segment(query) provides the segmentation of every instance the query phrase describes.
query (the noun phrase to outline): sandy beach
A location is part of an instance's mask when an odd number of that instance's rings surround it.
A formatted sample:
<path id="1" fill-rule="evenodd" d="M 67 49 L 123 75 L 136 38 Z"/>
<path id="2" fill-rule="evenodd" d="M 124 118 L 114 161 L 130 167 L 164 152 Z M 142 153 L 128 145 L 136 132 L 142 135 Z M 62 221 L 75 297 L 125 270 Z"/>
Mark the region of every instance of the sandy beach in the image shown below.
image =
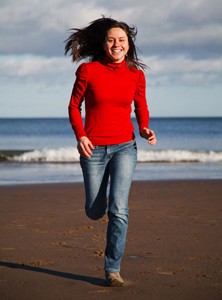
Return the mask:
<path id="1" fill-rule="evenodd" d="M 121 274 L 125 280 L 125 286 L 120 288 L 109 288 L 104 286 L 104 278 L 103 261 L 107 218 L 93 222 L 84 215 L 84 189 L 82 183 L 68 184 L 55 184 L 4 186 L 0 187 L 0 299 L 5 300 L 17 300 L 30 299 L 34 300 L 81 299 L 114 299 L 187 300 L 218 300 L 222 298 L 222 180 L 194 180 L 192 181 L 161 181 L 133 182 L 129 203 L 130 209 L 129 226 L 126 249 L 122 264 Z"/>

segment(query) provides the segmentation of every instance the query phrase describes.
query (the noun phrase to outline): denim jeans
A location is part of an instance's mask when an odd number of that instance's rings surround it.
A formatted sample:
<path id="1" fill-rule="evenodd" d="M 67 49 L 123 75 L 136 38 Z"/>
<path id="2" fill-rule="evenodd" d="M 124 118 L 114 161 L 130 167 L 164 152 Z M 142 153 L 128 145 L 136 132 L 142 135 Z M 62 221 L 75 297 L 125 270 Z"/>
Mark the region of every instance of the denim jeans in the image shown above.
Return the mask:
<path id="1" fill-rule="evenodd" d="M 105 253 L 105 271 L 112 272 L 119 272 L 121 260 L 125 247 L 128 222 L 128 198 L 137 159 L 137 146 L 135 140 L 129 142 L 107 146 L 96 146 L 91 157 L 87 158 L 83 156 L 80 157 L 80 163 L 82 168 L 84 180 L 86 200 L 85 207 L 86 214 L 90 219 L 97 220 L 103 217 L 107 211 L 109 220 L 107 228 L 107 239 Z M 108 182 L 109 184 L 109 192 L 108 189 Z"/>

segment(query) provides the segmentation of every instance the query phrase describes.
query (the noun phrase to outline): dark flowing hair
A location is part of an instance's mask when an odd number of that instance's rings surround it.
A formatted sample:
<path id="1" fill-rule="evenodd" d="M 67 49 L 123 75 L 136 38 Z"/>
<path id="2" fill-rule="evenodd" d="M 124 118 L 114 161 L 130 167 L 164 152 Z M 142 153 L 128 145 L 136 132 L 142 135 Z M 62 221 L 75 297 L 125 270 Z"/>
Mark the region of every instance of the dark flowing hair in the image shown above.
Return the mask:
<path id="1" fill-rule="evenodd" d="M 79 60 L 88 58 L 91 61 L 102 61 L 106 55 L 105 51 L 103 47 L 106 37 L 108 31 L 112 28 L 121 28 L 126 34 L 128 38 L 129 48 L 128 52 L 126 56 L 126 61 L 128 68 L 134 67 L 138 69 L 140 68 L 145 69 L 147 66 L 142 62 L 138 59 L 137 54 L 136 48 L 134 43 L 136 38 L 137 32 L 136 27 L 127 25 L 125 22 L 120 22 L 111 18 L 102 17 L 102 18 L 93 21 L 86 27 L 81 29 L 73 28 L 68 31 L 72 32 L 72 33 L 65 42 L 65 56 L 69 51 L 73 62 L 81 61 Z"/>

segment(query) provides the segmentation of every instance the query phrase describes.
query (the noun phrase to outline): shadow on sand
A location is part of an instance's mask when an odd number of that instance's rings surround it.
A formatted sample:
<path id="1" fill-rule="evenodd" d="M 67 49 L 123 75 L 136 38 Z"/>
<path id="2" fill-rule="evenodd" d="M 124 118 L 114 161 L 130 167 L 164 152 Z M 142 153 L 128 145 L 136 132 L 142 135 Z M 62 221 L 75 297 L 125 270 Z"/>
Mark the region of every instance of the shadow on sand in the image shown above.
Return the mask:
<path id="1" fill-rule="evenodd" d="M 44 268 L 39 267 L 35 267 L 17 263 L 8 262 L 4 262 L 0 261 L 0 266 L 11 268 L 24 270 L 29 271 L 42 273 L 54 276 L 61 277 L 73 280 L 86 282 L 91 284 L 94 285 L 101 286 L 105 286 L 105 282 L 103 279 L 97 278 L 81 275 L 52 270 Z"/>

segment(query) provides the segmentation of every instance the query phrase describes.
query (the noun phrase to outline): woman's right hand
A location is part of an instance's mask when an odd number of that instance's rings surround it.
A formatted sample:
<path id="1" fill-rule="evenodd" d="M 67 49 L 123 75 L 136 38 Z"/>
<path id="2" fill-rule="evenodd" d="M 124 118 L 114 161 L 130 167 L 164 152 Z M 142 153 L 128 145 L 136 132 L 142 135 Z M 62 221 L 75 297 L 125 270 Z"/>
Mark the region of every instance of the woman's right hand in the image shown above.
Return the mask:
<path id="1" fill-rule="evenodd" d="M 92 154 L 92 149 L 93 151 L 94 147 L 89 139 L 85 136 L 81 137 L 78 141 L 78 145 L 77 146 L 78 152 L 81 153 L 79 154 L 88 158 L 90 158 Z"/>

